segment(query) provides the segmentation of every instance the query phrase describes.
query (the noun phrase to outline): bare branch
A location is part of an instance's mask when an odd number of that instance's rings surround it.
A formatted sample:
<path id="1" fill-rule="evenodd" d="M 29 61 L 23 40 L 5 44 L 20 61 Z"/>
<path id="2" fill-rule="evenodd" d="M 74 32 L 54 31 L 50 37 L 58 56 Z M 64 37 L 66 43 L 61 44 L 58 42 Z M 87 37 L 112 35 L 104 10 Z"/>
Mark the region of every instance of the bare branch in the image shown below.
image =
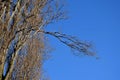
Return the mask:
<path id="1" fill-rule="evenodd" d="M 79 53 L 83 53 L 85 55 L 93 56 L 96 54 L 91 50 L 92 46 L 91 43 L 85 42 L 82 41 L 73 36 L 68 35 L 58 32 L 51 32 L 41 31 L 42 30 L 38 31 L 52 36 L 53 36 L 58 39 L 58 40 L 72 49 L 76 51 L 77 51 L 78 55 Z"/>

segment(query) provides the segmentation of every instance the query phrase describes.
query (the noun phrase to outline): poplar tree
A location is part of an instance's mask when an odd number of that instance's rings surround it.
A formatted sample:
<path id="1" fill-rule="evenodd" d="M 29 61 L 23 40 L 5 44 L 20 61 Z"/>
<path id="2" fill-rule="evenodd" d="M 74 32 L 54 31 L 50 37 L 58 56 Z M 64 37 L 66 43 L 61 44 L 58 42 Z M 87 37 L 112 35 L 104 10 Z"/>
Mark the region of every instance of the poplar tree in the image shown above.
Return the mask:
<path id="1" fill-rule="evenodd" d="M 53 32 L 45 31 L 45 27 L 46 28 L 48 24 L 55 22 L 59 20 L 65 19 L 65 13 L 62 9 L 63 5 L 60 5 L 59 1 L 57 0 L 56 1 L 52 0 L 0 0 L 0 80 L 28 80 L 32 79 L 33 80 L 37 80 L 40 78 L 41 62 L 42 61 L 45 48 L 44 41 L 45 43 L 44 35 L 49 35 L 53 36 L 59 40 L 61 42 L 77 52 L 78 53 L 74 55 L 81 55 L 79 54 L 89 55 L 91 56 L 96 55 L 92 52 L 91 51 L 91 44 L 86 42 L 81 41 L 79 40 L 75 37 L 58 32 Z"/>

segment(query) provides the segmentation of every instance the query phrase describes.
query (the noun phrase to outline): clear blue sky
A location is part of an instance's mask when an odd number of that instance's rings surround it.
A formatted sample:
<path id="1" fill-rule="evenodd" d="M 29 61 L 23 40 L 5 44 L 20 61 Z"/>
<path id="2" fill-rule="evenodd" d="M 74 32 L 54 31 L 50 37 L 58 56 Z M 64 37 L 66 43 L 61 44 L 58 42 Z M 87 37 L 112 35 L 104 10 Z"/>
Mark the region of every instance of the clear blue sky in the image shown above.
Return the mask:
<path id="1" fill-rule="evenodd" d="M 47 75 L 52 79 L 50 80 L 120 80 L 120 0 L 67 0 L 67 9 L 69 13 L 69 19 L 66 21 L 61 22 L 56 24 L 51 25 L 50 29 L 54 31 L 57 30 L 59 30 L 65 33 L 77 36 L 81 39 L 84 40 L 92 41 L 95 46 L 97 53 L 100 58 L 101 59 L 97 60 L 93 57 L 85 56 L 78 58 L 80 57 L 73 56 L 68 47 L 60 43 L 56 39 L 52 37 L 50 41 L 51 41 L 51 45 L 57 50 L 55 50 L 51 53 L 52 57 L 52 58 L 45 62 L 44 67 L 45 65 L 44 70 L 45 70 Z"/>

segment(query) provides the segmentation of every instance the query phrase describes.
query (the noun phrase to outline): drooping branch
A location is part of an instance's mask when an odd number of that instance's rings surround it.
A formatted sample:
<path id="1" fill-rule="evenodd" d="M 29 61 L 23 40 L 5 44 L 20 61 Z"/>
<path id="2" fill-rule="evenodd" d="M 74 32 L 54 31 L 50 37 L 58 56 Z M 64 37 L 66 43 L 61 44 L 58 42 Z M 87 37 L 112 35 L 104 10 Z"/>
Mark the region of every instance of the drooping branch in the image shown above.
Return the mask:
<path id="1" fill-rule="evenodd" d="M 91 52 L 92 45 L 90 43 L 86 42 L 84 42 L 80 40 L 75 37 L 68 35 L 57 32 L 45 32 L 45 34 L 48 34 L 53 36 L 57 38 L 58 40 L 66 45 L 72 49 L 76 51 L 77 51 L 77 53 L 83 53 L 84 55 L 93 56 L 96 54 L 92 51 Z M 78 55 L 80 54 L 76 54 Z"/>
<path id="2" fill-rule="evenodd" d="M 40 33 L 38 32 L 50 35 L 56 38 L 61 42 L 69 47 L 73 50 L 75 51 L 75 55 L 78 55 L 82 53 L 82 54 L 90 56 L 95 56 L 96 54 L 92 49 L 92 44 L 89 42 L 85 42 L 78 39 L 77 37 L 65 34 L 58 32 L 50 32 L 42 30 L 36 29 L 32 29 L 30 30 L 37 32 L 35 33 Z M 22 30 L 16 32 L 18 32 L 18 33 L 22 31 Z"/>
<path id="3" fill-rule="evenodd" d="M 64 34 L 59 32 L 50 32 L 41 30 L 37 31 L 41 33 L 42 31 L 42 33 L 50 35 L 56 38 L 61 42 L 69 47 L 73 50 L 75 50 L 78 54 L 77 54 L 78 56 L 81 52 L 82 53 L 85 55 L 91 56 L 95 56 L 95 54 L 97 53 L 93 52 L 91 43 L 82 41 L 73 36 Z"/>

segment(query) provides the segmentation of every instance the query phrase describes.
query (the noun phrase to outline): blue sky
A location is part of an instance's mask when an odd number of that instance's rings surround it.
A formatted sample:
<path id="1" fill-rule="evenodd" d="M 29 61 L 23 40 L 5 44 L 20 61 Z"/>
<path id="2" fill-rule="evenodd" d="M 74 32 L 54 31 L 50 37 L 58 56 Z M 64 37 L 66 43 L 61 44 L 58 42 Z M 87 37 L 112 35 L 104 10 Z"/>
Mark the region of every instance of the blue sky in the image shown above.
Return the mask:
<path id="1" fill-rule="evenodd" d="M 69 48 L 58 41 L 54 38 L 50 38 L 51 45 L 56 49 L 51 53 L 52 57 L 47 61 L 44 64 L 44 69 L 46 73 L 51 79 L 52 80 L 120 80 L 120 75 L 119 77 L 120 71 L 120 57 L 119 59 L 120 53 L 120 6 L 120 0 L 67 0 L 67 4 L 66 9 L 67 7 L 69 19 L 65 21 L 60 21 L 60 22 L 56 24 L 52 24 L 49 29 L 50 31 L 50 29 L 53 31 L 59 30 L 64 33 L 66 33 L 72 35 L 78 36 L 81 40 L 92 41 L 95 47 L 95 50 L 100 58 L 101 59 L 97 60 L 93 57 L 85 56 L 79 57 L 73 56 Z"/>

